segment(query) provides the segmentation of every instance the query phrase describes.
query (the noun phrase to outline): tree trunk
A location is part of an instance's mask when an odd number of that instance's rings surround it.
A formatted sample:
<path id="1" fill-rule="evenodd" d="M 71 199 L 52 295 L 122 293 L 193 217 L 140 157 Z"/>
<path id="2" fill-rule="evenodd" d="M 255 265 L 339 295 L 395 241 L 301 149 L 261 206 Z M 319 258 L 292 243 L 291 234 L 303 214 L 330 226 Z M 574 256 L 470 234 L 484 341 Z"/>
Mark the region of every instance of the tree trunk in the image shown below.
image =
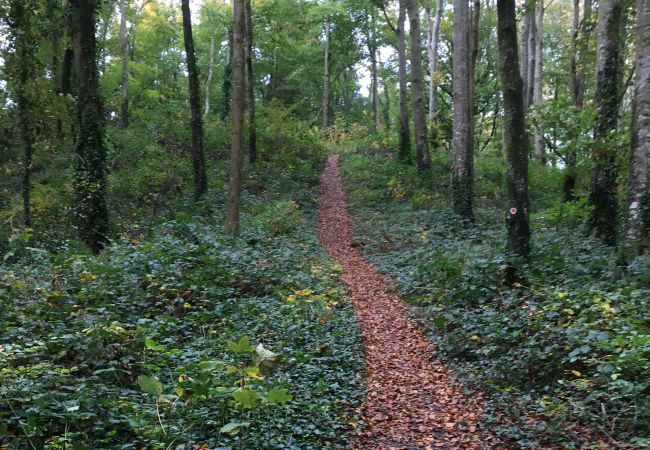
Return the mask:
<path id="1" fill-rule="evenodd" d="M 120 0 L 120 24 L 119 35 L 121 55 L 121 74 L 120 95 L 121 107 L 120 122 L 121 128 L 126 129 L 128 126 L 129 119 L 128 114 L 128 59 L 127 54 L 128 50 L 127 46 L 126 23 L 126 0 Z"/>
<path id="2" fill-rule="evenodd" d="M 228 47 L 226 65 L 225 64 L 222 86 L 221 120 L 225 123 L 231 111 L 232 102 L 231 101 L 233 77 L 233 29 L 231 25 L 228 29 Z"/>
<path id="3" fill-rule="evenodd" d="M 67 47 L 64 53 L 64 57 L 62 65 L 60 85 L 60 91 L 62 95 L 69 95 L 71 92 L 71 79 L 73 70 L 74 60 L 74 51 L 72 47 Z"/>
<path id="4" fill-rule="evenodd" d="M 240 210 L 243 172 L 243 141 L 244 109 L 245 47 L 245 29 L 245 0 L 233 0 L 234 25 L 233 32 L 233 44 L 232 103 L 232 129 L 231 150 L 229 184 L 224 232 L 228 235 L 235 235 L 239 233 Z"/>
<path id="5" fill-rule="evenodd" d="M 200 108 L 200 89 L 199 78 L 192 32 L 191 15 L 189 0 L 182 0 L 183 31 L 184 35 L 184 43 L 187 62 L 189 89 L 189 97 L 191 117 L 192 143 L 191 154 L 192 158 L 194 181 L 195 188 L 194 193 L 195 200 L 200 199 L 207 189 L 207 178 L 205 168 L 205 163 L 203 145 L 203 127 Z"/>
<path id="6" fill-rule="evenodd" d="M 537 2 L 543 0 L 529 0 L 526 4 L 526 9 L 527 21 L 529 25 L 528 38 L 528 48 L 527 52 L 528 56 L 527 70 L 524 95 L 524 102 L 525 114 L 529 111 L 530 107 L 533 103 L 534 89 L 534 76 L 536 64 L 536 49 L 537 37 L 536 16 L 535 14 Z"/>
<path id="7" fill-rule="evenodd" d="M 246 30 L 246 59 L 248 110 L 248 154 L 250 163 L 253 164 L 257 161 L 257 142 L 255 112 L 256 110 L 254 89 L 255 83 L 253 63 L 253 32 L 252 11 L 251 0 L 245 0 Z"/>
<path id="8" fill-rule="evenodd" d="M 30 98 L 28 92 L 28 84 L 33 77 L 32 68 L 35 64 L 34 54 L 35 48 L 35 42 L 31 42 L 34 38 L 32 30 L 31 16 L 34 12 L 20 0 L 13 0 L 10 4 L 10 16 L 13 20 L 9 21 L 14 44 L 12 65 L 17 72 L 17 79 L 15 85 L 19 127 L 23 150 L 22 185 L 23 209 L 23 222 L 25 227 L 32 227 L 31 198 L 30 199 L 33 149 L 33 141 L 30 114 Z"/>
<path id="9" fill-rule="evenodd" d="M 472 201 L 473 179 L 473 162 L 471 130 L 470 93 L 469 13 L 467 0 L 454 0 L 453 27 L 453 130 L 452 146 L 453 156 L 452 191 L 453 206 L 456 213 L 464 219 L 469 221 L 473 221 Z"/>
<path id="10" fill-rule="evenodd" d="M 431 163 L 428 146 L 426 119 L 424 108 L 424 85 L 421 60 L 422 54 L 419 12 L 417 0 L 407 0 L 407 7 L 410 23 L 411 45 L 411 83 L 413 100 L 415 137 L 416 139 L 416 150 L 418 171 L 423 172 L 431 169 Z"/>
<path id="11" fill-rule="evenodd" d="M 214 66 L 215 58 L 215 35 L 211 36 L 209 55 L 209 61 L 205 84 L 205 96 L 204 117 L 207 117 L 210 111 L 211 106 L 210 89 L 212 81 L 213 75 Z"/>
<path id="12" fill-rule="evenodd" d="M 371 63 L 372 93 L 372 108 L 375 131 L 380 127 L 380 115 L 378 91 L 378 77 L 377 54 L 376 25 L 374 6 L 371 6 L 371 18 L 370 29 L 368 35 L 368 47 Z"/>
<path id="13" fill-rule="evenodd" d="M 75 71 L 79 86 L 78 95 L 78 130 L 75 151 L 77 156 L 75 160 L 74 190 L 75 220 L 81 238 L 95 254 L 102 250 L 108 241 L 109 223 L 106 196 L 107 183 L 106 178 L 106 151 L 103 141 L 103 116 L 97 62 L 97 53 L 95 33 L 96 24 L 95 20 L 96 0 L 70 0 L 72 38 L 74 53 Z"/>
<path id="14" fill-rule="evenodd" d="M 619 37 L 621 10 L 620 0 L 601 0 L 599 4 L 597 32 L 598 37 L 597 50 L 597 80 L 595 101 L 597 110 L 592 156 L 594 165 L 592 171 L 588 202 L 592 209 L 589 222 L 591 234 L 599 238 L 607 245 L 613 245 L 616 240 L 616 213 L 617 207 L 616 184 L 617 173 L 616 160 L 616 146 L 611 131 L 616 129 L 618 106 Z"/>
<path id="15" fill-rule="evenodd" d="M 517 55 L 516 19 L 514 0 L 497 0 L 499 58 L 504 107 L 504 148 L 507 160 L 507 184 L 509 205 L 506 215 L 507 241 L 507 252 L 510 258 L 526 258 L 530 255 L 530 244 L 528 181 L 528 139 L 526 133 L 523 94 L 523 83 L 519 73 L 519 67 Z M 517 273 L 515 262 L 510 259 L 506 280 L 510 284 L 514 283 Z"/>
<path id="16" fill-rule="evenodd" d="M 469 60 L 469 101 L 470 139 L 471 152 L 474 153 L 475 139 L 475 116 L 476 115 L 475 100 L 476 66 L 478 57 L 479 35 L 480 16 L 481 10 L 480 0 L 474 0 L 470 16 L 471 18 L 470 26 L 469 47 L 470 51 Z"/>
<path id="17" fill-rule="evenodd" d="M 384 116 L 384 120 L 386 128 L 389 132 L 391 130 L 391 126 L 390 107 L 391 106 L 389 88 L 388 80 L 385 78 L 383 79 L 384 101 L 384 106 L 383 110 Z"/>
<path id="18" fill-rule="evenodd" d="M 442 13 L 444 6 L 444 0 L 437 0 L 433 22 L 429 21 L 428 45 L 429 63 L 430 78 L 429 87 L 429 124 L 431 128 L 432 138 L 436 132 L 435 122 L 437 111 L 437 83 L 436 74 L 438 70 L 438 59 L 437 57 L 439 41 L 440 25 Z"/>
<path id="19" fill-rule="evenodd" d="M 399 89 L 400 130 L 399 137 L 399 157 L 401 161 L 411 164 L 411 148 L 408 106 L 407 73 L 406 52 L 406 33 L 405 29 L 406 9 L 406 0 L 399 0 L 398 33 L 398 67 Z"/>
<path id="20" fill-rule="evenodd" d="M 542 94 L 543 51 L 543 26 L 544 0 L 538 0 L 536 12 L 536 26 L 535 56 L 534 79 L 534 90 L 533 104 L 540 105 L 543 99 Z M 534 139 L 534 151 L 535 157 L 540 164 L 545 164 L 545 160 L 544 151 L 542 131 L 538 129 L 535 134 Z"/>
<path id="21" fill-rule="evenodd" d="M 524 3 L 524 11 L 522 23 L 522 33 L 520 43 L 520 73 L 523 83 L 523 92 L 527 94 L 528 90 L 527 84 L 528 78 L 528 72 L 529 56 L 528 52 L 530 32 L 530 14 L 528 14 L 529 0 Z"/>
<path id="22" fill-rule="evenodd" d="M 636 70 L 635 103 L 633 115 L 633 131 L 628 180 L 628 206 L 626 226 L 626 243 L 631 246 L 636 247 L 638 251 L 647 251 L 650 247 L 650 0 L 637 0 L 637 17 Z"/>
<path id="23" fill-rule="evenodd" d="M 325 23 L 324 31 L 325 33 L 325 44 L 324 63 L 323 82 L 322 105 L 323 113 L 322 122 L 322 127 L 326 129 L 329 125 L 329 107 L 330 85 L 330 66 L 329 62 L 330 54 L 329 56 L 330 33 L 330 22 L 328 17 Z"/>

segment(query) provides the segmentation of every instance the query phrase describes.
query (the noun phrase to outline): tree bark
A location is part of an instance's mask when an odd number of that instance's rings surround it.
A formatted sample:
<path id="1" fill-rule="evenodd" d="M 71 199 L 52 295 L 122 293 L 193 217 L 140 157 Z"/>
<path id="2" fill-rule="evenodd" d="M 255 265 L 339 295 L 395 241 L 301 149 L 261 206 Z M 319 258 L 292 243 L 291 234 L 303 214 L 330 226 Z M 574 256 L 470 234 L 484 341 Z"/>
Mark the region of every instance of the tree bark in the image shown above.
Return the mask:
<path id="1" fill-rule="evenodd" d="M 523 83 L 519 73 L 517 51 L 515 0 L 497 0 L 499 58 L 504 107 L 504 148 L 507 160 L 507 184 L 509 205 L 506 214 L 507 242 L 507 252 L 510 258 L 527 258 L 530 252 L 529 206 L 528 187 L 528 139 L 526 133 L 523 94 Z M 510 285 L 516 280 L 516 263 L 510 259 L 506 280 Z"/>
<path id="2" fill-rule="evenodd" d="M 121 55 L 121 68 L 120 101 L 121 108 L 120 123 L 122 129 L 127 129 L 129 121 L 128 110 L 128 59 L 127 55 L 128 51 L 126 28 L 126 0 L 120 0 L 120 24 L 119 35 Z"/>
<path id="3" fill-rule="evenodd" d="M 453 156 L 452 193 L 453 207 L 456 213 L 464 219 L 469 221 L 473 220 L 472 201 L 473 179 L 473 158 L 471 141 L 470 82 L 469 14 L 467 0 L 454 0 L 453 29 L 453 132 L 452 144 Z"/>
<path id="4" fill-rule="evenodd" d="M 391 125 L 390 108 L 391 104 L 390 97 L 388 80 L 385 78 L 383 79 L 384 101 L 384 106 L 383 110 L 384 116 L 384 120 L 386 128 L 389 132 L 391 129 Z"/>
<path id="5" fill-rule="evenodd" d="M 60 93 L 63 95 L 69 95 L 71 92 L 71 79 L 73 70 L 74 60 L 74 52 L 72 47 L 67 47 L 64 53 L 64 57 L 62 65 L 60 85 Z"/>
<path id="6" fill-rule="evenodd" d="M 231 25 L 228 29 L 228 47 L 226 65 L 225 64 L 222 86 L 221 120 L 225 123 L 231 111 L 232 102 L 233 64 L 233 29 Z"/>
<path id="7" fill-rule="evenodd" d="M 428 146 L 426 119 L 424 108 L 424 85 L 422 69 L 422 54 L 420 24 L 418 4 L 417 0 L 407 0 L 407 7 L 410 23 L 411 45 L 411 84 L 413 100 L 415 137 L 416 139 L 416 150 L 418 171 L 422 173 L 431 168 L 431 163 Z"/>
<path id="8" fill-rule="evenodd" d="M 192 141 L 191 154 L 193 167 L 194 183 L 194 197 L 196 201 L 201 198 L 207 189 L 207 180 L 203 144 L 203 127 L 200 106 L 200 93 L 199 74 L 197 65 L 192 31 L 191 14 L 189 0 L 182 0 L 182 9 L 184 41 L 188 72 L 189 96 L 191 119 Z"/>
<path id="9" fill-rule="evenodd" d="M 535 29 L 536 27 L 535 46 L 534 88 L 533 89 L 534 93 L 533 100 L 534 105 L 540 105 L 543 99 L 542 94 L 543 57 L 543 26 L 544 0 L 538 0 L 536 10 Z M 540 130 L 536 130 L 534 138 L 534 152 L 536 160 L 541 164 L 545 164 L 543 137 Z"/>
<path id="10" fill-rule="evenodd" d="M 233 44 L 232 103 L 232 130 L 229 184 L 224 232 L 228 235 L 235 235 L 239 232 L 241 197 L 243 170 L 243 136 L 244 114 L 244 105 L 245 45 L 245 33 L 246 29 L 245 20 L 245 5 L 244 0 L 233 0 L 234 25 L 233 30 Z"/>
<path id="11" fill-rule="evenodd" d="M 210 111 L 211 107 L 210 89 L 212 81 L 213 75 L 214 66 L 215 58 L 215 35 L 211 36 L 209 55 L 209 61 L 205 84 L 205 96 L 204 117 L 207 117 Z"/>
<path id="12" fill-rule="evenodd" d="M 524 95 L 524 104 L 525 112 L 527 113 L 533 103 L 534 91 L 534 76 L 536 64 L 536 49 L 537 37 L 536 16 L 535 14 L 537 2 L 543 0 L 529 0 L 526 4 L 527 21 L 529 25 L 528 37 L 528 48 L 527 52 L 528 56 L 527 70 Z"/>
<path id="13" fill-rule="evenodd" d="M 398 33 L 398 67 L 399 89 L 400 130 L 399 137 L 399 157 L 401 161 L 410 164 L 411 162 L 411 147 L 408 104 L 407 75 L 406 40 L 405 22 L 406 16 L 406 0 L 399 0 Z"/>
<path id="14" fill-rule="evenodd" d="M 592 209 L 589 220 L 590 233 L 608 245 L 614 245 L 616 240 L 616 219 L 617 207 L 616 184 L 617 173 L 616 160 L 616 147 L 612 134 L 616 130 L 618 107 L 619 38 L 621 10 L 620 0 L 601 0 L 599 6 L 597 32 L 598 37 L 597 50 L 597 80 L 595 101 L 597 110 L 592 157 L 594 165 L 592 171 L 588 202 Z"/>
<path id="15" fill-rule="evenodd" d="M 520 43 L 520 73 L 523 83 L 523 92 L 527 94 L 528 90 L 527 84 L 528 78 L 528 71 L 529 57 L 528 53 L 530 32 L 530 14 L 528 13 L 529 5 L 529 0 L 524 2 L 524 11 L 522 23 L 522 33 Z"/>
<path id="16" fill-rule="evenodd" d="M 479 30 L 481 9 L 480 0 L 474 0 L 472 9 L 470 15 L 471 19 L 470 26 L 469 47 L 470 51 L 469 60 L 469 101 L 470 137 L 470 145 L 472 148 L 471 153 L 474 154 L 475 139 L 475 117 L 476 113 L 475 102 L 476 70 L 476 66 L 478 57 L 479 41 Z"/>
<path id="17" fill-rule="evenodd" d="M 75 148 L 76 153 L 74 183 L 74 193 L 75 217 L 78 231 L 82 240 L 96 253 L 102 250 L 108 241 L 109 221 L 106 200 L 106 192 L 107 186 L 106 151 L 103 140 L 103 116 L 97 62 L 97 50 L 95 34 L 96 26 L 96 0 L 70 0 L 72 37 L 76 77 L 79 83 L 77 110 L 78 130 Z"/>
<path id="18" fill-rule="evenodd" d="M 438 57 L 437 57 L 439 41 L 440 25 L 442 13 L 444 6 L 444 0 L 437 0 L 433 21 L 429 20 L 428 46 L 430 79 L 429 86 L 429 124 L 431 128 L 431 134 L 434 135 L 436 131 L 435 122 L 437 111 L 437 83 L 436 74 L 438 70 Z"/>
<path id="19" fill-rule="evenodd" d="M 254 89 L 255 83 L 253 61 L 253 32 L 252 11 L 251 0 L 245 0 L 246 30 L 246 69 L 247 75 L 246 79 L 247 83 L 248 111 L 248 154 L 250 163 L 253 164 L 257 161 L 257 147 L 256 120 L 255 116 L 256 112 L 255 97 Z"/>
<path id="20" fill-rule="evenodd" d="M 650 0 L 637 0 L 637 36 L 635 69 L 636 73 L 635 102 L 633 114 L 633 131 L 628 180 L 628 205 L 626 227 L 626 245 L 636 247 L 638 251 L 647 251 L 650 247 Z"/>
<path id="21" fill-rule="evenodd" d="M 322 110 L 323 108 L 322 127 L 326 129 L 329 125 L 329 114 L 330 80 L 329 48 L 330 40 L 330 22 L 329 17 L 326 20 L 324 28 L 325 36 L 324 70 L 323 77 Z"/>

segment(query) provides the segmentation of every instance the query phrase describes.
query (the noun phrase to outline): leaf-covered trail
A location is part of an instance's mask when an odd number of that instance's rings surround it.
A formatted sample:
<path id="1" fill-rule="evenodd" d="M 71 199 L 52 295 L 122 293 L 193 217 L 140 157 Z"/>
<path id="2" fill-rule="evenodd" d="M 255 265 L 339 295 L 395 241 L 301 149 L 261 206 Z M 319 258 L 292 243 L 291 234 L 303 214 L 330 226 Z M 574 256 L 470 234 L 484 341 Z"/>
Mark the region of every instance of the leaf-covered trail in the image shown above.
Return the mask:
<path id="1" fill-rule="evenodd" d="M 387 449 L 475 449 L 486 448 L 474 424 L 482 409 L 480 396 L 469 398 L 453 383 L 447 370 L 435 357 L 435 351 L 422 332 L 407 316 L 404 305 L 394 291 L 390 278 L 377 272 L 373 266 L 365 261 L 358 249 L 352 246 L 353 221 L 347 212 L 345 191 L 338 168 L 338 156 L 330 156 L 321 179 L 321 203 L 317 231 L 326 250 L 343 267 L 343 278 L 359 319 L 365 340 L 365 352 L 369 390 L 363 408 L 364 429 L 352 437 L 351 448 L 364 450 Z"/>

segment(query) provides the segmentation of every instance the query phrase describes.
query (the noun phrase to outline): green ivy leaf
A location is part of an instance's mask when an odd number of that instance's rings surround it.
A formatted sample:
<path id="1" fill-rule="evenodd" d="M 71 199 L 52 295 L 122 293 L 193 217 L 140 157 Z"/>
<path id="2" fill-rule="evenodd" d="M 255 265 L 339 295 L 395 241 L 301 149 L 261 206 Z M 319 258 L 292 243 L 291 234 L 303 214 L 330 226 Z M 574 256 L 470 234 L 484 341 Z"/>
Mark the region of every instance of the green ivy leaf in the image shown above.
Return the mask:
<path id="1" fill-rule="evenodd" d="M 167 348 L 163 345 L 160 345 L 156 344 L 154 340 L 150 338 L 146 338 L 145 341 L 145 347 L 151 350 L 156 351 L 163 351 Z"/>
<path id="2" fill-rule="evenodd" d="M 236 435 L 240 430 L 242 428 L 250 426 L 250 422 L 231 422 L 227 424 L 220 428 L 220 432 L 232 435 Z"/>
<path id="3" fill-rule="evenodd" d="M 289 394 L 287 388 L 281 388 L 279 389 L 270 390 L 267 395 L 267 402 L 271 404 L 283 404 L 288 402 L 292 400 L 293 396 Z"/>

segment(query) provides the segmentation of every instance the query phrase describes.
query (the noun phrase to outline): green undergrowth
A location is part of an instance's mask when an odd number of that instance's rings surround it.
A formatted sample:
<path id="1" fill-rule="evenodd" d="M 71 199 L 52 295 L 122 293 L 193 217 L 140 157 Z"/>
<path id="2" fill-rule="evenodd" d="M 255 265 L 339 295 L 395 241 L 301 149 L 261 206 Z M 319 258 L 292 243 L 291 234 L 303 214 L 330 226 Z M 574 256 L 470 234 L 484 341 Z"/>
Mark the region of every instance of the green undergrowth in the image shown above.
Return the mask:
<path id="1" fill-rule="evenodd" d="M 196 208 L 180 204 L 174 216 L 157 223 L 150 239 L 133 234 L 116 239 L 110 248 L 98 257 L 71 250 L 52 252 L 33 246 L 29 232 L 16 236 L 0 273 L 0 448 L 19 449 L 305 449 L 346 448 L 346 435 L 358 419 L 357 412 L 363 393 L 358 373 L 363 369 L 360 332 L 339 280 L 339 268 L 323 254 L 313 231 L 318 176 L 323 156 L 318 148 L 302 156 L 298 148 L 266 155 L 255 170 L 249 170 L 242 219 L 242 235 L 235 240 L 222 237 L 222 191 L 213 187 L 210 197 Z M 224 179 L 224 172 L 214 172 L 212 179 Z"/>
<path id="2" fill-rule="evenodd" d="M 413 306 L 412 313 L 437 346 L 441 357 L 448 362 L 464 385 L 481 388 L 488 396 L 487 412 L 482 419 L 484 426 L 499 434 L 509 448 L 585 448 L 603 438 L 609 448 L 626 445 L 638 447 L 650 446 L 650 314 L 647 307 L 650 296 L 650 272 L 647 261 L 638 259 L 624 269 L 617 264 L 617 254 L 585 236 L 583 229 L 587 211 L 584 199 L 567 205 L 559 201 L 560 170 L 531 167 L 532 182 L 537 193 L 533 197 L 533 253 L 530 263 L 523 266 L 524 281 L 510 289 L 503 286 L 505 229 L 501 212 L 506 210 L 502 163 L 487 158 L 477 164 L 477 222 L 468 227 L 450 212 L 446 161 L 438 161 L 430 177 L 419 178 L 414 168 L 398 164 L 390 154 L 375 153 L 371 155 L 345 154 L 341 166 L 347 186 L 351 211 L 357 221 L 355 241 L 372 263 L 393 276 L 400 294 Z"/>

